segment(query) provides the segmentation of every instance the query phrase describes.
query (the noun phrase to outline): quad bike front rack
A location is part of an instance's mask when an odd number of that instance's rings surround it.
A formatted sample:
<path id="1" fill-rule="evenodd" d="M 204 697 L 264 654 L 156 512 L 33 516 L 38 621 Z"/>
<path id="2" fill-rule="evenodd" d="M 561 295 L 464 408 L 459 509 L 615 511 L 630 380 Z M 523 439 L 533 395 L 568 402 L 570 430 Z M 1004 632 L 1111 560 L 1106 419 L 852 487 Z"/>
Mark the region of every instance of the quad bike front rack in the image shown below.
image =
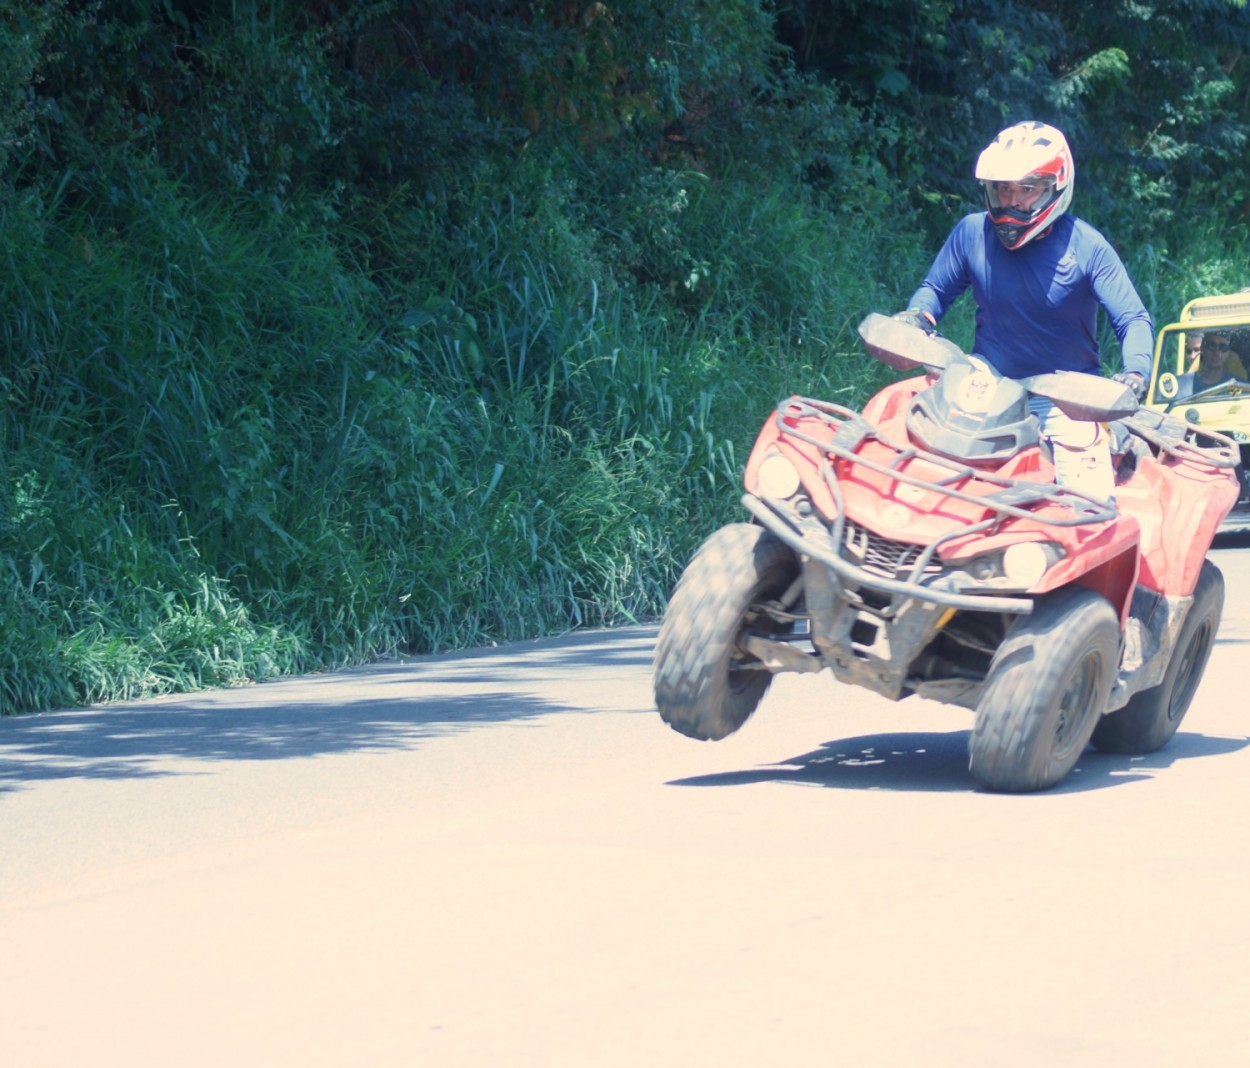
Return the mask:
<path id="1" fill-rule="evenodd" d="M 952 588 L 962 573 L 947 569 L 934 559 L 945 543 L 977 534 L 993 535 L 1009 519 L 1024 519 L 1060 528 L 1108 523 L 1118 515 L 1113 505 L 1065 487 L 1002 476 L 912 445 L 900 446 L 883 435 L 857 412 L 833 403 L 795 397 L 776 413 L 779 433 L 813 448 L 820 457 L 820 473 L 837 507 L 831 529 L 816 516 L 803 514 L 796 504 L 748 493 L 741 499 L 744 506 L 762 525 L 796 552 L 819 561 L 856 586 L 866 585 L 895 597 L 920 599 L 956 609 L 1022 614 L 1032 612 L 1033 598 L 961 593 Z M 984 521 L 958 527 L 924 545 L 892 540 L 862 528 L 847 516 L 843 493 L 829 457 L 839 459 L 912 486 L 939 493 L 992 512 Z M 850 536 L 859 542 L 874 542 L 878 560 L 892 555 L 903 567 L 863 567 L 844 557 L 840 550 Z M 917 457 L 950 473 L 932 481 L 909 475 L 901 468 Z M 859 450 L 871 439 L 893 451 L 896 457 L 888 465 L 863 456 Z M 968 494 L 956 485 L 974 479 L 1000 488 L 986 495 Z M 798 425 L 806 421 L 834 428 L 832 438 L 805 431 Z M 1038 512 L 1039 505 L 1065 508 L 1065 516 Z M 888 606 L 881 614 L 894 614 Z M 905 577 L 895 577 L 905 567 Z"/>

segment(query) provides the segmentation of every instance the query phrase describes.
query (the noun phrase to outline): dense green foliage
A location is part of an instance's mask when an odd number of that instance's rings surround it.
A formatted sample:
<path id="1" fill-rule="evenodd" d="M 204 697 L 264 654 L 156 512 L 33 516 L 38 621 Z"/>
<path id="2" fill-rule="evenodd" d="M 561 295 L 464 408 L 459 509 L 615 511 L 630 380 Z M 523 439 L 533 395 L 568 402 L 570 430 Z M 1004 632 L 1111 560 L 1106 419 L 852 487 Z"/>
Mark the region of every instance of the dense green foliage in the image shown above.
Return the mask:
<path id="1" fill-rule="evenodd" d="M 1038 116 L 1066 128 L 1078 157 L 1078 210 L 1117 242 L 1157 320 L 1165 320 L 1193 295 L 1247 285 L 1250 12 L 1243 1 L 907 0 L 619 0 L 437 0 L 258 4 L 252 0 L 0 1 L 0 711 L 15 711 L 241 682 L 408 651 L 435 650 L 654 617 L 694 545 L 736 510 L 741 461 L 770 406 L 793 391 L 859 404 L 885 373 L 858 352 L 852 327 L 867 310 L 893 311 L 917 283 L 951 220 L 975 206 L 968 172 L 978 149 L 1005 123 Z M 967 312 L 947 325 L 959 340 Z"/>

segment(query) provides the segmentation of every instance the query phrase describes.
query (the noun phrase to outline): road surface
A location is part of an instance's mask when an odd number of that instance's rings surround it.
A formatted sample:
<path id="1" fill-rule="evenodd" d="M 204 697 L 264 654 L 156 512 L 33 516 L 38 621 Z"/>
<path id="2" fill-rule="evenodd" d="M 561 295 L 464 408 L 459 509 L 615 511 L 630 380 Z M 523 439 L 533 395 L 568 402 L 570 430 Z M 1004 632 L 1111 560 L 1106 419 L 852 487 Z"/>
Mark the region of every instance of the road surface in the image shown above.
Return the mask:
<path id="1" fill-rule="evenodd" d="M 1200 1066 L 1250 1063 L 1250 803 L 1250 541 L 1213 551 L 1229 582 L 1226 615 L 1209 670 L 1181 732 L 1163 752 L 1138 759 L 1088 752 L 1060 788 L 1027 797 L 978 793 L 965 771 L 971 713 L 915 699 L 894 704 L 819 676 L 783 677 L 742 732 L 720 743 L 696 743 L 665 728 L 651 707 L 652 626 L 412 660 L 222 692 L 0 720 L 0 1060 L 17 1068 L 40 1066 L 636 1066 L 806 1064 L 888 1066 Z"/>

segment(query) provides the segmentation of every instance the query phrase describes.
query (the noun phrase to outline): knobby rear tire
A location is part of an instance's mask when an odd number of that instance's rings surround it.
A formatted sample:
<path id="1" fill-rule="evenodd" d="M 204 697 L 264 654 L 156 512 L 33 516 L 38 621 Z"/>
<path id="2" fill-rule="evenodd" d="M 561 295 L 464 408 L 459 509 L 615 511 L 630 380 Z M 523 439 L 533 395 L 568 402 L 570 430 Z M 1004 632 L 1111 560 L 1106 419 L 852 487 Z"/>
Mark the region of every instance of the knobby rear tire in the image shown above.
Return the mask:
<path id="1" fill-rule="evenodd" d="M 654 675 L 655 704 L 664 720 L 678 732 L 699 740 L 719 740 L 739 729 L 753 713 L 771 684 L 772 674 L 738 646 L 739 639 L 760 616 L 758 603 L 779 598 L 800 572 L 794 552 L 758 526 L 734 523 L 718 530 L 705 541 L 686 568 L 670 600 L 657 640 Z"/>
<path id="2" fill-rule="evenodd" d="M 1212 562 L 1204 561 L 1195 588 L 1192 604 L 1179 632 L 1162 681 L 1158 685 L 1134 694 L 1122 709 L 1103 717 L 1093 733 L 1092 742 L 1100 750 L 1114 754 L 1141 755 L 1161 749 L 1173 737 L 1189 707 L 1205 670 L 1221 622 L 1225 588 L 1222 574 Z"/>

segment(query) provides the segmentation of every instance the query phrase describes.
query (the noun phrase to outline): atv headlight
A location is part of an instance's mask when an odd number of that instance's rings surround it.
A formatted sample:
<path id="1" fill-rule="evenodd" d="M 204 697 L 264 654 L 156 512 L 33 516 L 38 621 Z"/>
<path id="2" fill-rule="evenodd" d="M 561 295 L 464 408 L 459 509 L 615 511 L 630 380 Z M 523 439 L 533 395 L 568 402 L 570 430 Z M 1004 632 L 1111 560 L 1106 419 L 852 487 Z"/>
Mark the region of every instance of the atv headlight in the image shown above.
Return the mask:
<path id="1" fill-rule="evenodd" d="M 1015 543 L 1004 549 L 981 554 L 953 564 L 982 589 L 989 588 L 1018 590 L 1031 588 L 1048 569 L 1062 559 L 1066 553 L 1059 544 L 1048 541 Z"/>
<path id="2" fill-rule="evenodd" d="M 759 495 L 772 498 L 785 499 L 793 495 L 799 487 L 801 480 L 798 472 L 790 460 L 778 452 L 769 452 L 762 461 L 757 475 L 756 490 Z"/>
<path id="3" fill-rule="evenodd" d="M 1005 550 L 1002 560 L 1004 575 L 1011 584 L 1026 588 L 1030 587 L 1038 581 L 1054 560 L 1044 544 L 1037 542 L 1022 542 L 1010 546 Z"/>

